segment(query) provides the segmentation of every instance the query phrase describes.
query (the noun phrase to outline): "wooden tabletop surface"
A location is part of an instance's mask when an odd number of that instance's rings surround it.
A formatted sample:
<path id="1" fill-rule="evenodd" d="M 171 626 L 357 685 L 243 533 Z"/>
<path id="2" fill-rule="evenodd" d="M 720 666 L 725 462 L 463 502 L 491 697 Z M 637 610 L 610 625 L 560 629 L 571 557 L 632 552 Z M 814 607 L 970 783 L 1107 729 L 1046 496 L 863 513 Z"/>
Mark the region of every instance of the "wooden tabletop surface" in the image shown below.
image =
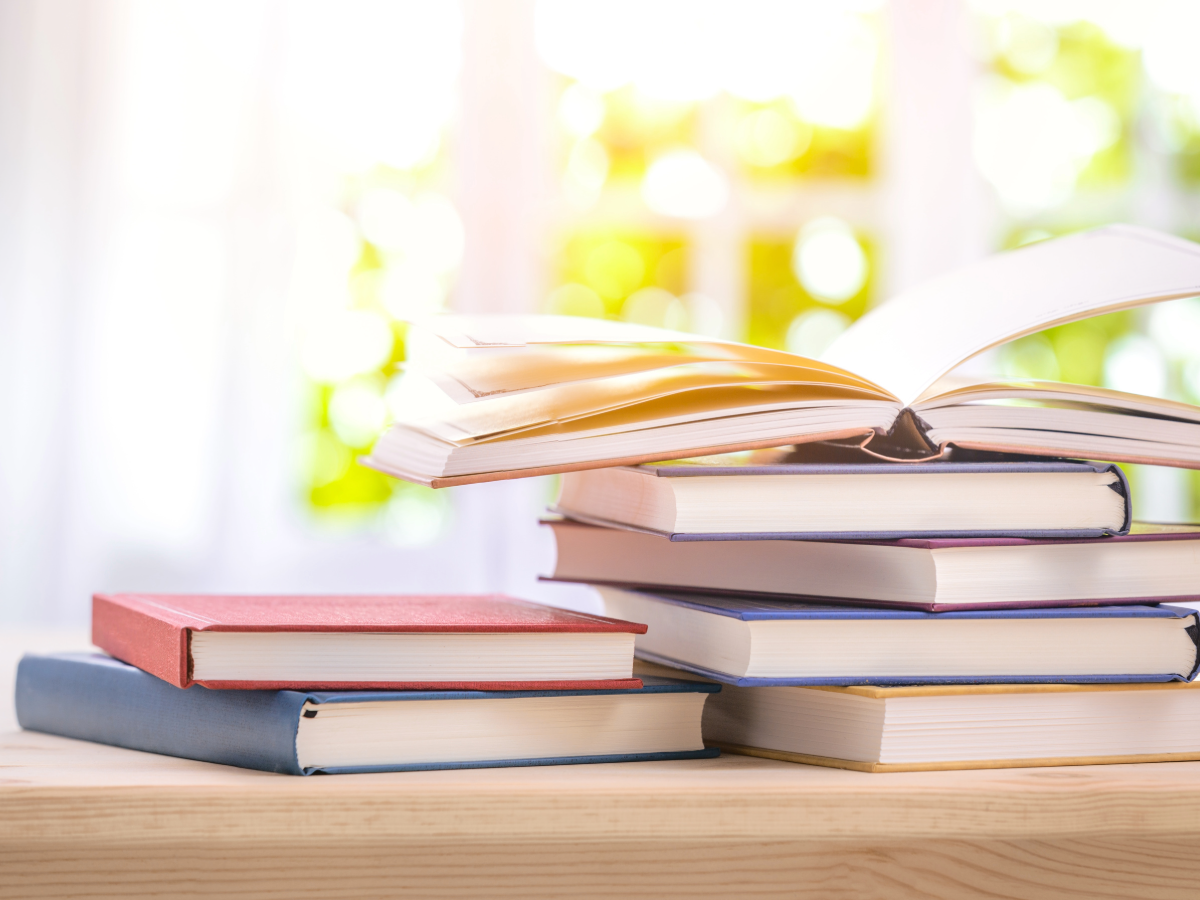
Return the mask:
<path id="1" fill-rule="evenodd" d="M 528 768 L 299 777 L 272 774 L 143 753 L 18 730 L 11 706 L 13 670 L 21 652 L 78 649 L 88 644 L 81 633 L 9 633 L 0 643 L 0 864 L 4 848 L 22 848 L 27 853 L 120 847 L 249 846 L 268 839 L 294 855 L 299 846 L 334 848 L 370 843 L 473 846 L 492 842 L 530 846 L 654 842 L 678 847 L 726 843 L 840 841 L 856 846 L 902 844 L 916 849 L 934 839 L 983 846 L 1001 842 L 1044 841 L 1056 846 L 1187 845 L 1200 835 L 1200 762 L 922 773 L 870 774 L 735 756 L 709 760 Z M 1183 897 L 1195 882 L 1190 868 L 1170 887 L 1146 896 Z M 49 893 L 7 893 L 0 881 L 0 896 L 53 896 Z M 1173 865 L 1195 867 L 1172 850 Z M 1058 896 L 1076 896 L 1058 883 Z"/>

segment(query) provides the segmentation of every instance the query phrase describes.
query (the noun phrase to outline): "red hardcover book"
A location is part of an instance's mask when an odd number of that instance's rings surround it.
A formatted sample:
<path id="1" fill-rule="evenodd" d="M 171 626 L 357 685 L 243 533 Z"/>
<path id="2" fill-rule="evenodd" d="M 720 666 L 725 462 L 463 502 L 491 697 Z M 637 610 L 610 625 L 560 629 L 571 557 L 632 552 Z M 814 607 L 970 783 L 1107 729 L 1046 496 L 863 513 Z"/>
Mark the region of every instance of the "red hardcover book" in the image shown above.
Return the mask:
<path id="1" fill-rule="evenodd" d="M 633 635 L 647 632 L 644 625 L 545 606 L 501 595 L 353 596 L 228 596 L 101 594 L 93 596 L 92 642 L 112 655 L 183 689 L 193 684 L 222 689 L 393 689 L 550 690 L 641 688 L 641 680 L 632 677 Z"/>

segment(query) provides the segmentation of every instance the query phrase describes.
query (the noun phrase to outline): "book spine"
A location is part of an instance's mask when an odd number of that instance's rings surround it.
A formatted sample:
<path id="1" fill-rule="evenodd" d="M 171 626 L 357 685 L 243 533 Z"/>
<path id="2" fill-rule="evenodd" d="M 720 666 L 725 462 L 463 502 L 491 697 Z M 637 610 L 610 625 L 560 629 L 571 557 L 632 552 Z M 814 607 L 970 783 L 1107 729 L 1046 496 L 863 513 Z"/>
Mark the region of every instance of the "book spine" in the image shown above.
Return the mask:
<path id="1" fill-rule="evenodd" d="M 306 694 L 287 691 L 214 691 L 198 686 L 182 689 L 135 668 L 94 657 L 64 658 L 25 656 L 17 667 L 16 710 L 21 728 L 142 751 L 272 772 L 300 775 L 294 742 Z"/>
<path id="2" fill-rule="evenodd" d="M 1114 473 L 1119 480 L 1110 487 L 1122 497 L 1125 503 L 1125 512 L 1124 519 L 1121 529 L 1112 533 L 1116 535 L 1128 535 L 1132 526 L 1133 507 L 1130 484 L 1126 475 L 1120 467 L 1114 464 L 1098 467 L 1101 471 Z"/>
<path id="3" fill-rule="evenodd" d="M 190 683 L 188 640 L 188 628 L 101 595 L 97 595 L 93 597 L 92 618 L 92 642 L 114 657 L 146 671 L 179 688 L 187 687 Z"/>

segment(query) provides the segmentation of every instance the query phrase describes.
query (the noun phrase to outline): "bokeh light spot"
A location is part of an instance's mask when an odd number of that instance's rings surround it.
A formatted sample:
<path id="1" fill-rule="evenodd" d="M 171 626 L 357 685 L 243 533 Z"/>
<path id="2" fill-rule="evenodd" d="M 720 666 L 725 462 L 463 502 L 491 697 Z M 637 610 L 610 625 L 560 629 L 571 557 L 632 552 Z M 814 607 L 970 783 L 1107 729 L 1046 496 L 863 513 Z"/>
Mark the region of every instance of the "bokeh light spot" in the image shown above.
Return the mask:
<path id="1" fill-rule="evenodd" d="M 786 347 L 788 351 L 810 358 L 817 358 L 850 326 L 850 319 L 841 313 L 827 309 L 812 309 L 797 315 L 792 321 L 788 329 L 786 339 Z"/>
<path id="2" fill-rule="evenodd" d="M 580 141 L 573 147 L 569 157 L 564 178 L 564 187 L 569 202 L 578 209 L 585 210 L 591 207 L 599 199 L 609 172 L 609 157 L 601 142 L 589 138 Z"/>
<path id="3" fill-rule="evenodd" d="M 641 255 L 635 248 L 624 242 L 613 240 L 601 244 L 588 255 L 584 270 L 587 281 L 601 296 L 610 299 L 618 299 L 626 296 L 641 284 L 645 273 L 645 265 Z"/>
<path id="4" fill-rule="evenodd" d="M 866 256 L 852 230 L 844 221 L 831 217 L 822 217 L 807 224 L 801 231 L 794 246 L 793 268 L 797 278 L 808 293 L 824 303 L 840 304 L 857 295 L 865 285 L 868 269 Z"/>
<path id="5" fill-rule="evenodd" d="M 605 118 L 606 108 L 603 95 L 583 84 L 576 83 L 567 87 L 561 95 L 558 106 L 558 118 L 567 133 L 578 139 L 589 137 L 601 127 Z"/>
<path id="6" fill-rule="evenodd" d="M 377 313 L 361 310 L 346 310 L 315 317 L 310 321 L 301 338 L 300 352 L 302 368 L 312 380 L 319 383 L 334 384 L 360 374 L 376 370 L 390 358 L 393 345 L 393 332 L 387 320 Z"/>
<path id="7" fill-rule="evenodd" d="M 1150 396 L 1161 397 L 1167 385 L 1167 364 L 1162 352 L 1150 338 L 1140 334 L 1127 334 L 1112 342 L 1105 357 L 1104 368 L 1105 386 L 1117 390 Z"/>
<path id="8" fill-rule="evenodd" d="M 725 314 L 715 299 L 704 294 L 694 292 L 686 294 L 680 298 L 686 312 L 687 326 L 685 330 L 698 334 L 714 337 L 723 337 L 725 328 Z"/>
<path id="9" fill-rule="evenodd" d="M 329 402 L 328 413 L 331 426 L 340 441 L 349 448 L 366 448 L 379 437 L 387 422 L 388 412 L 379 378 L 359 378 L 338 385 L 334 390 Z"/>
<path id="10" fill-rule="evenodd" d="M 1015 70 L 1027 75 L 1037 74 L 1047 69 L 1053 62 L 1058 52 L 1059 42 L 1056 30 L 1045 22 L 1013 12 L 1001 18 L 997 24 L 996 35 L 997 49 L 1006 62 Z"/>
<path id="11" fill-rule="evenodd" d="M 736 145 L 739 155 L 749 164 L 761 167 L 773 167 L 790 161 L 803 154 L 811 143 L 813 132 L 811 126 L 796 121 L 772 109 L 763 109 L 748 114 L 740 121 L 736 134 Z"/>
<path id="12" fill-rule="evenodd" d="M 451 507 L 449 495 L 445 492 L 440 492 L 414 485 L 406 485 L 398 491 L 384 509 L 382 520 L 384 533 L 395 544 L 406 547 L 426 546 L 436 541 L 446 530 L 450 522 Z"/>
<path id="13" fill-rule="evenodd" d="M 621 318 L 626 321 L 644 325 L 667 328 L 673 330 L 686 330 L 688 326 L 686 309 L 681 301 L 668 291 L 657 287 L 648 287 L 635 292 L 625 300 L 621 310 Z"/>
<path id="14" fill-rule="evenodd" d="M 642 182 L 641 192 L 644 200 L 651 210 L 667 216 L 690 219 L 706 218 L 717 213 L 727 204 L 729 189 L 725 176 L 694 150 L 680 149 L 665 153 L 651 163 Z"/>
<path id="15" fill-rule="evenodd" d="M 1004 375 L 1011 378 L 1056 381 L 1062 377 L 1054 345 L 1044 334 L 1034 334 L 1004 345 L 1001 350 L 1001 367 Z"/>
<path id="16" fill-rule="evenodd" d="M 414 227 L 404 248 L 406 254 L 436 273 L 449 273 L 461 263 L 464 247 L 464 230 L 459 214 L 449 199 L 440 194 L 430 193 L 417 197 L 414 206 Z"/>
<path id="17" fill-rule="evenodd" d="M 445 290 L 439 277 L 415 261 L 406 260 L 391 265 L 383 277 L 380 292 L 382 303 L 391 315 L 400 321 L 414 321 L 424 316 L 438 312 L 442 308 L 445 298 Z"/>
<path id="18" fill-rule="evenodd" d="M 1200 298 L 1189 298 L 1156 305 L 1149 313 L 1148 332 L 1170 358 L 1184 360 L 1200 356 Z"/>
<path id="19" fill-rule="evenodd" d="M 409 198 L 399 191 L 391 188 L 375 188 L 364 193 L 357 206 L 357 217 L 364 236 L 375 246 L 384 251 L 394 251 L 402 248 L 414 229 L 414 208 Z"/>
<path id="20" fill-rule="evenodd" d="M 584 285 L 572 282 L 556 288 L 551 294 L 547 302 L 548 312 L 553 314 L 602 318 L 605 314 L 605 306 L 601 297 L 592 289 Z"/>

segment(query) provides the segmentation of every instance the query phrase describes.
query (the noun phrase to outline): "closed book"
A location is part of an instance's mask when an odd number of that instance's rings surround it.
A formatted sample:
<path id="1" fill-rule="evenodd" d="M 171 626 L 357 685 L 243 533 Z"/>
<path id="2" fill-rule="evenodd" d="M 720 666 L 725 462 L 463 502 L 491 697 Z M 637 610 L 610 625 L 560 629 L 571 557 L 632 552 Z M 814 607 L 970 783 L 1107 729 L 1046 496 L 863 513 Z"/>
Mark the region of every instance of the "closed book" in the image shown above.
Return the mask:
<path id="1" fill-rule="evenodd" d="M 1072 685 L 1068 684 L 878 687 L 727 687 L 706 707 L 703 724 L 705 740 L 725 751 L 794 762 L 873 772 L 1137 763 L 1200 759 L 1200 682 L 1154 684 Z"/>
<path id="2" fill-rule="evenodd" d="M 1066 461 L 1010 461 L 998 456 L 995 460 L 907 464 L 873 461 L 862 449 L 805 443 L 790 452 L 771 451 L 566 473 L 553 511 L 582 522 L 648 531 L 669 537 L 670 541 L 786 539 L 830 540 L 923 537 L 1094 537 L 1126 533 L 1132 524 L 1127 481 L 1118 466 Z M 823 456 L 855 460 L 851 462 L 806 461 Z"/>
<path id="3" fill-rule="evenodd" d="M 93 598 L 92 637 L 95 646 L 180 688 L 196 684 L 225 689 L 524 689 L 637 688 L 641 682 L 632 676 L 633 640 L 646 626 L 547 606 L 504 596 L 213 596 L 130 594 L 99 594 Z"/>
<path id="4" fill-rule="evenodd" d="M 712 757 L 718 752 L 704 748 L 699 724 L 705 699 L 720 687 L 671 679 L 647 678 L 643 687 L 625 690 L 544 691 L 440 691 L 372 692 L 220 691 L 197 685 L 182 690 L 129 665 L 98 654 L 57 654 L 22 658 L 17 672 L 16 711 L 22 728 L 131 749 L 291 775 L 562 764 Z"/>
<path id="5" fill-rule="evenodd" d="M 1193 679 L 1200 664 L 1200 631 L 1196 610 L 1165 605 L 1068 607 L 931 613 L 789 602 L 779 600 L 638 592 L 602 587 L 606 612 L 646 623 L 649 631 L 637 638 L 637 657 L 738 686 L 793 685 L 1166 682 Z"/>
<path id="6" fill-rule="evenodd" d="M 1122 605 L 1200 600 L 1200 526 L 1135 523 L 1128 535 L 1091 539 L 910 539 L 884 541 L 733 540 L 673 542 L 659 535 L 564 521 L 549 522 L 557 554 L 547 579 L 642 589 L 782 598 L 916 609 L 932 612 L 960 609 L 1017 608 L 1081 605 Z"/>

